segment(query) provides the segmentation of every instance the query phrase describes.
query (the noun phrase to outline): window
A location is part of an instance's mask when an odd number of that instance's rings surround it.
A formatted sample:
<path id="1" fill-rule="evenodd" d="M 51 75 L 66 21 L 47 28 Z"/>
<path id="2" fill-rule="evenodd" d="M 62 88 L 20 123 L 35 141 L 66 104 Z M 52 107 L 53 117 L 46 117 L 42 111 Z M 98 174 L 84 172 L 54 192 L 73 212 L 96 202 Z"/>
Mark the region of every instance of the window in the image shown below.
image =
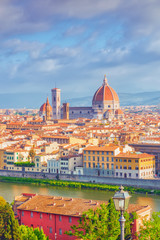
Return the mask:
<path id="1" fill-rule="evenodd" d="M 107 157 L 107 163 L 109 161 L 109 157 Z"/>
<path id="2" fill-rule="evenodd" d="M 113 156 L 112 158 L 112 162 L 114 162 Z"/>
<path id="3" fill-rule="evenodd" d="M 99 162 L 99 157 L 97 157 L 97 161 Z"/>
<path id="4" fill-rule="evenodd" d="M 131 160 L 128 160 L 128 162 L 131 162 Z"/>
<path id="5" fill-rule="evenodd" d="M 139 170 L 139 167 L 137 166 L 136 165 L 135 170 Z"/>
<path id="6" fill-rule="evenodd" d="M 122 173 L 120 173 L 120 176 L 122 176 Z"/>
<path id="7" fill-rule="evenodd" d="M 136 163 L 138 163 L 138 160 L 135 160 Z"/>
<path id="8" fill-rule="evenodd" d="M 72 219 L 73 218 L 69 217 L 69 221 L 71 224 L 72 220 Z"/>
<path id="9" fill-rule="evenodd" d="M 60 215 L 59 217 L 59 221 L 62 221 L 62 217 Z"/>
<path id="10" fill-rule="evenodd" d="M 24 211 L 22 211 L 22 216 L 24 216 Z"/>
<path id="11" fill-rule="evenodd" d="M 102 161 L 104 161 L 104 157 L 102 157 Z"/>
<path id="12" fill-rule="evenodd" d="M 122 159 L 119 159 L 119 162 L 122 162 Z"/>
<path id="13" fill-rule="evenodd" d="M 52 227 L 49 227 L 49 232 L 52 233 Z"/>
<path id="14" fill-rule="evenodd" d="M 86 154 L 86 151 L 84 149 L 84 154 Z"/>
<path id="15" fill-rule="evenodd" d="M 129 166 L 128 169 L 131 170 L 132 168 L 133 167 Z"/>
<path id="16" fill-rule="evenodd" d="M 52 220 L 52 215 L 50 213 L 49 218 L 49 220 Z"/>
<path id="17" fill-rule="evenodd" d="M 93 163 L 93 168 L 95 168 L 95 163 Z"/>
<path id="18" fill-rule="evenodd" d="M 88 160 L 90 161 L 90 156 L 88 156 Z"/>
<path id="19" fill-rule="evenodd" d="M 122 169 L 122 165 L 120 165 L 120 169 Z"/>
<path id="20" fill-rule="evenodd" d="M 84 160 L 86 160 L 86 156 L 84 156 Z"/>
<path id="21" fill-rule="evenodd" d="M 136 174 L 136 177 L 138 177 L 138 174 Z"/>
<path id="22" fill-rule="evenodd" d="M 118 165 L 116 165 L 116 169 L 118 169 Z"/>
<path id="23" fill-rule="evenodd" d="M 124 165 L 123 169 L 127 169 L 127 167 L 128 166 Z"/>
<path id="24" fill-rule="evenodd" d="M 109 169 L 109 164 L 107 164 L 107 169 Z"/>
<path id="25" fill-rule="evenodd" d="M 102 163 L 102 169 L 104 169 L 104 163 Z"/>
<path id="26" fill-rule="evenodd" d="M 86 163 L 85 161 L 84 166 L 86 169 Z"/>
<path id="27" fill-rule="evenodd" d="M 59 232 L 59 234 L 62 235 L 62 229 L 60 227 Z"/>
<path id="28" fill-rule="evenodd" d="M 116 173 L 116 176 L 118 176 L 118 173 Z"/>
<path id="29" fill-rule="evenodd" d="M 114 168 L 114 164 L 111 165 L 113 171 Z"/>
<path id="30" fill-rule="evenodd" d="M 127 162 L 126 158 L 125 160 L 124 158 L 124 162 Z"/>
<path id="31" fill-rule="evenodd" d="M 129 173 L 129 177 L 131 177 L 131 173 Z"/>
<path id="32" fill-rule="evenodd" d="M 40 214 L 40 218 L 41 220 L 43 216 L 41 212 Z"/>
<path id="33" fill-rule="evenodd" d="M 91 163 L 88 163 L 88 167 L 90 168 L 91 167 Z"/>
<path id="34" fill-rule="evenodd" d="M 95 161 L 95 157 L 93 155 L 93 161 Z"/>
<path id="35" fill-rule="evenodd" d="M 31 216 L 33 219 L 33 212 L 31 212 Z"/>
<path id="36" fill-rule="evenodd" d="M 102 151 L 102 155 L 104 155 L 104 151 Z"/>

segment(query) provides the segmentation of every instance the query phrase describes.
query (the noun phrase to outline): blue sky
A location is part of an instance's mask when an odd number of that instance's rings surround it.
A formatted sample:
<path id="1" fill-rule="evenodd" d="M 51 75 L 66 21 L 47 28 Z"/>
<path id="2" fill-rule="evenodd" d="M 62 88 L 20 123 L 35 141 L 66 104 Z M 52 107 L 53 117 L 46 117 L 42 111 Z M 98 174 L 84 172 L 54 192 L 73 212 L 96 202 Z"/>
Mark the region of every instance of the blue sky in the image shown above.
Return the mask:
<path id="1" fill-rule="evenodd" d="M 44 92 L 46 96 L 50 94 L 50 89 L 56 86 L 62 89 L 63 99 L 85 96 L 92 96 L 97 88 L 102 84 L 104 74 L 106 74 L 110 85 L 118 92 L 124 93 L 150 91 L 160 91 L 160 13 L 160 0 L 133 0 L 129 1 L 123 0 L 45 0 L 29 0 L 25 1 L 17 0 L 0 0 L 0 78 L 1 84 L 0 93 L 11 93 Z"/>

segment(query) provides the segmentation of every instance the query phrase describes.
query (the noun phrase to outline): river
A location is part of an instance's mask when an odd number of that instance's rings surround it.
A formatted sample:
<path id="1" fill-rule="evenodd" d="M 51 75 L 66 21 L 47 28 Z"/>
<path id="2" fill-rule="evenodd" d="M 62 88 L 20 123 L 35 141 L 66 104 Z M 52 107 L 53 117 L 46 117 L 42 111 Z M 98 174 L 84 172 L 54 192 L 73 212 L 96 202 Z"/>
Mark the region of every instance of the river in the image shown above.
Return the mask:
<path id="1" fill-rule="evenodd" d="M 0 182 L 0 196 L 4 197 L 4 199 L 10 203 L 14 200 L 14 197 L 21 194 L 22 193 L 35 193 L 43 195 L 50 195 L 68 197 L 80 198 L 98 200 L 109 200 L 114 194 L 114 192 L 105 191 L 93 190 L 80 189 L 66 188 L 59 187 L 45 186 L 40 186 L 29 184 L 24 184 L 26 185 L 19 183 L 20 184 L 14 183 L 8 183 Z M 144 206 L 146 205 L 150 205 L 152 209 L 152 211 L 160 211 L 160 196 L 158 195 L 151 195 L 139 194 L 135 193 L 134 195 L 133 193 L 131 198 L 130 203 L 139 204 Z"/>

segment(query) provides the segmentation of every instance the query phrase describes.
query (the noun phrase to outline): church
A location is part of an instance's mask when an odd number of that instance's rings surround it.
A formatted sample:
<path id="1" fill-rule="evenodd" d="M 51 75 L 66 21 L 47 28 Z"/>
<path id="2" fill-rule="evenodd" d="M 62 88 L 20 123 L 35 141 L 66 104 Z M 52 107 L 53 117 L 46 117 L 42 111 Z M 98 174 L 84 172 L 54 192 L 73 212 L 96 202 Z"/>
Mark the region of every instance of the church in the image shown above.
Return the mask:
<path id="1" fill-rule="evenodd" d="M 102 85 L 98 88 L 93 97 L 92 102 L 92 106 L 88 107 L 69 107 L 69 103 L 63 103 L 62 107 L 61 105 L 61 89 L 57 88 L 55 88 L 51 89 L 52 97 L 52 108 L 48 102 L 48 98 L 46 103 L 42 105 L 39 112 L 40 116 L 46 116 L 46 118 L 51 118 L 51 114 L 52 115 L 52 119 L 75 119 L 79 118 L 96 119 L 106 119 L 111 120 L 115 118 L 118 119 L 123 117 L 123 113 L 121 109 L 120 108 L 119 98 L 116 92 L 108 83 L 108 81 L 105 74 L 104 79 Z M 48 107 L 47 109 L 45 108 Z"/>

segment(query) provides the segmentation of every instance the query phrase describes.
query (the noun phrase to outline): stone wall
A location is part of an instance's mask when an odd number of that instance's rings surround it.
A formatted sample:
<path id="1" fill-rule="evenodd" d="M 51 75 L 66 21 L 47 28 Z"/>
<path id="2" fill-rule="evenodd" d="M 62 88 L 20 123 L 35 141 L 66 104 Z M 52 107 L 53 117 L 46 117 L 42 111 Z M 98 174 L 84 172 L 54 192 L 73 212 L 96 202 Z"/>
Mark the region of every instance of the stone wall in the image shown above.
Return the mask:
<path id="1" fill-rule="evenodd" d="M 84 182 L 90 182 L 114 185 L 132 186 L 134 187 L 150 189 L 160 189 L 160 179 L 126 179 L 110 177 L 93 176 L 79 175 L 72 175 L 62 174 L 64 175 L 59 175 L 60 179 L 63 180 L 77 181 Z M 56 174 L 47 173 L 23 172 L 14 171 L 10 171 L 0 170 L 0 176 L 20 177 L 40 179 L 56 179 Z"/>

